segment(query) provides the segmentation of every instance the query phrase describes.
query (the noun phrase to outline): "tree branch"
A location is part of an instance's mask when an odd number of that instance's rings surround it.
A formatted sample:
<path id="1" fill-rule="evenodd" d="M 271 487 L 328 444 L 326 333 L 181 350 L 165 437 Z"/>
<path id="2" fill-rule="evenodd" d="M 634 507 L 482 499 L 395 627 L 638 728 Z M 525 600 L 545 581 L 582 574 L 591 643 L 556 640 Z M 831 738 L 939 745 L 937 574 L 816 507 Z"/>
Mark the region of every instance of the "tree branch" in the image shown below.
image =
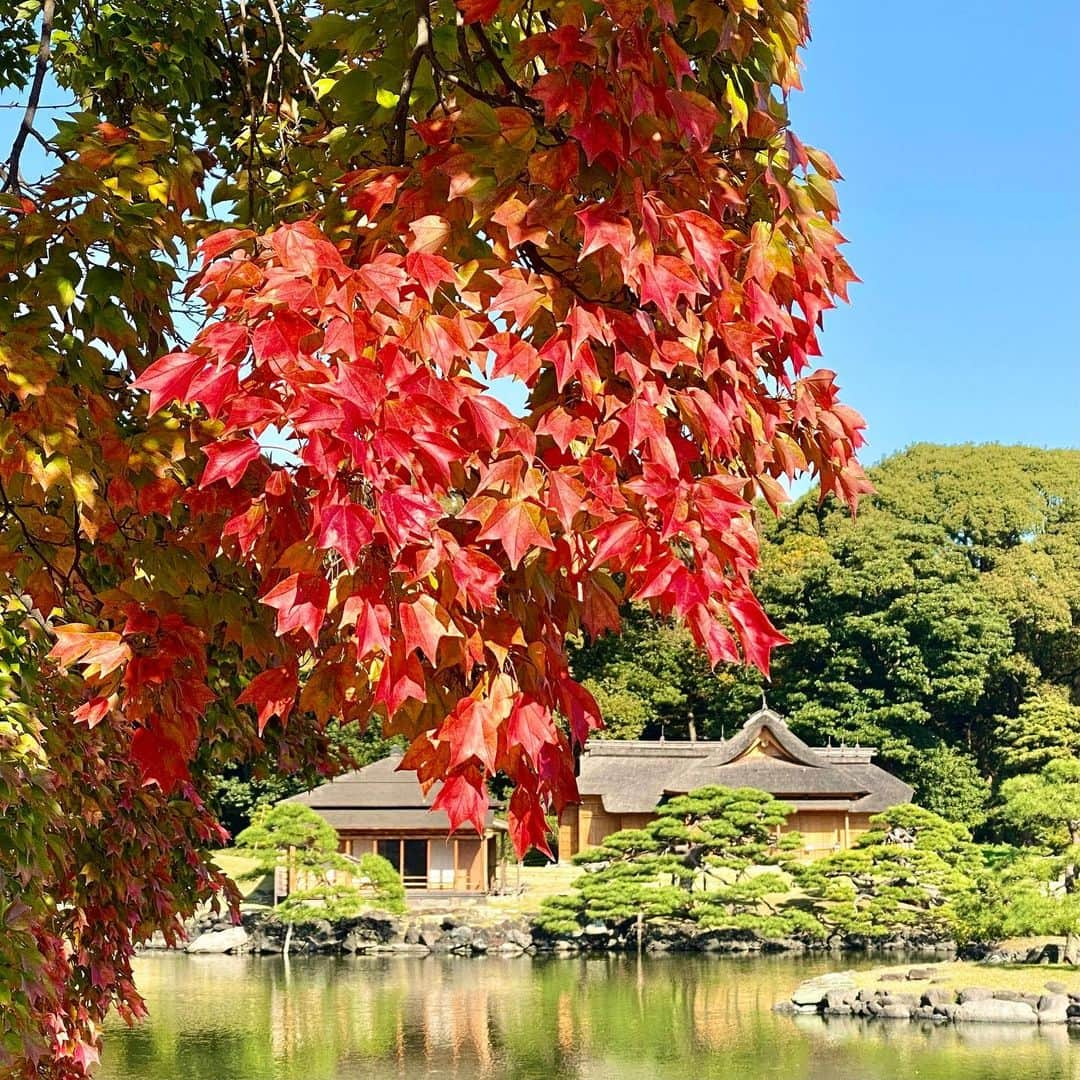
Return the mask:
<path id="1" fill-rule="evenodd" d="M 400 93 L 394 116 L 394 140 L 391 164 L 400 165 L 404 164 L 408 112 L 411 95 L 420 63 L 425 54 L 429 52 L 431 40 L 430 27 L 430 13 L 428 0 L 415 0 L 417 20 L 416 40 L 407 69 L 403 77 Z"/>
<path id="2" fill-rule="evenodd" d="M 531 112 L 536 112 L 539 104 L 535 99 L 531 98 L 522 86 L 511 76 L 497 52 L 484 32 L 480 23 L 472 23 L 471 27 L 480 44 L 487 59 L 521 106 Z"/>
<path id="3" fill-rule="evenodd" d="M 479 84 L 479 79 L 471 52 L 468 46 L 464 16 L 460 10 L 456 10 L 456 33 L 459 56 L 464 70 L 467 77 L 474 86 Z"/>
<path id="4" fill-rule="evenodd" d="M 51 37 L 55 12 L 55 0 L 44 0 L 42 11 L 42 24 L 33 79 L 26 108 L 7 163 L 7 175 L 1 190 L 5 191 L 12 190 L 18 192 L 20 188 L 19 177 L 19 167 L 21 155 L 27 139 L 31 133 L 42 91 L 51 51 Z"/>

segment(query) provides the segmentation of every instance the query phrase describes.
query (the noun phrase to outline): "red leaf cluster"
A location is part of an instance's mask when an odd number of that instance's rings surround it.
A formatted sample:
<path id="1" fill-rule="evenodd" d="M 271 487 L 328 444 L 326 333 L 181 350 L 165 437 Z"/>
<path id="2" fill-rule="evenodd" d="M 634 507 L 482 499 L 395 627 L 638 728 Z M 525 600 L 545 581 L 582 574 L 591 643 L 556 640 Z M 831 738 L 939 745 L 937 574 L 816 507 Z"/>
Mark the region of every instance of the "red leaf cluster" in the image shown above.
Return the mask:
<path id="1" fill-rule="evenodd" d="M 187 351 L 162 357 L 139 379 L 155 408 L 168 400 L 201 404 L 216 422 L 200 484 L 230 516 L 224 542 L 263 582 L 262 602 L 275 609 L 285 664 L 254 681 L 243 697 L 266 719 L 289 716 L 300 662 L 308 656 L 328 714 L 383 717 L 384 729 L 412 739 L 406 762 L 426 785 L 443 782 L 437 803 L 457 822 L 479 821 L 487 805 L 485 779 L 500 771 L 514 780 L 510 830 L 519 849 L 544 840 L 543 814 L 575 797 L 570 750 L 602 723 L 594 701 L 567 671 L 566 637 L 618 631 L 620 605 L 637 600 L 684 621 L 713 663 L 745 660 L 768 672 L 770 650 L 783 642 L 749 587 L 758 556 L 751 500 L 782 501 L 781 480 L 809 467 L 853 505 L 866 484 L 854 458 L 863 421 L 838 401 L 832 373 L 806 370 L 817 350 L 817 321 L 851 280 L 822 169 L 759 98 L 742 100 L 732 83 L 717 100 L 687 86 L 694 69 L 671 36 L 673 14 L 610 6 L 585 21 L 577 7 L 521 45 L 522 105 L 491 108 L 474 100 L 416 128 L 425 144 L 409 170 L 372 168 L 345 178 L 342 205 L 326 220 L 285 224 L 264 237 L 237 234 L 208 242 L 199 289 L 216 314 Z M 271 430 L 288 441 L 298 464 L 249 476 L 261 440 Z M 529 389 L 527 413 L 516 417 L 484 386 L 483 374 L 516 379 Z M 467 19 L 489 20 L 494 5 L 472 6 Z"/>

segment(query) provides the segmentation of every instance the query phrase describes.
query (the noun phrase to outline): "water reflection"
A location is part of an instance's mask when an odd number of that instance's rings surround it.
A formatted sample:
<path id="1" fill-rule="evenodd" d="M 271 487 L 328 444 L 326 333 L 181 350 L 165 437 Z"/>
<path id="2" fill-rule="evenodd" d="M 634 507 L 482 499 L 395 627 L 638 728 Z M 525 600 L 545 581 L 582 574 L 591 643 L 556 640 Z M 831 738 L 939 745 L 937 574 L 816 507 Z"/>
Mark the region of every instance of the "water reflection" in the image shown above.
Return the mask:
<path id="1" fill-rule="evenodd" d="M 99 1080 L 338 1080 L 427 1077 L 494 1080 L 663 1080 L 686 1077 L 775 1080 L 1080 1080 L 1080 1045 L 1065 1028 L 976 1025 L 935 1029 L 933 1025 L 775 1017 L 769 1007 L 798 981 L 831 965 L 828 960 L 613 957 L 592 959 L 302 958 L 286 963 L 279 958 L 190 957 L 162 955 L 139 960 L 138 976 L 151 1010 L 151 1021 L 133 1030 L 111 1026 Z"/>

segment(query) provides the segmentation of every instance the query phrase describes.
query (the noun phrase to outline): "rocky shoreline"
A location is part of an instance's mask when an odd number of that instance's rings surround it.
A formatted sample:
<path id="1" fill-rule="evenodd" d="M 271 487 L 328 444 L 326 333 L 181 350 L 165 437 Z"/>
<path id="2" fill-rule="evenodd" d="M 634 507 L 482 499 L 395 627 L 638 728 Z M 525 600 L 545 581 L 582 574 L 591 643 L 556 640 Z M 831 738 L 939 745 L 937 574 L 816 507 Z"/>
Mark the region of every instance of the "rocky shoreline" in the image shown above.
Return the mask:
<path id="1" fill-rule="evenodd" d="M 853 1017 L 877 1020 L 929 1021 L 934 1024 L 969 1023 L 1080 1024 L 1080 991 L 1069 992 L 1065 983 L 1052 980 L 1045 983 L 1042 992 L 1037 993 L 973 986 L 957 990 L 941 985 L 931 985 L 916 992 L 904 991 L 904 981 L 934 980 L 934 969 L 914 968 L 906 974 L 883 975 L 882 980 L 892 983 L 888 988 L 858 988 L 853 972 L 831 973 L 808 980 L 799 985 L 789 998 L 775 1004 L 774 1012 L 790 1015 L 811 1014 L 827 1019 L 831 1017 Z"/>
<path id="2" fill-rule="evenodd" d="M 956 949 L 952 943 L 909 936 L 886 941 L 835 937 L 826 941 L 794 938 L 764 938 L 749 932 L 710 930 L 693 923 L 676 922 L 648 923 L 640 927 L 632 920 L 616 924 L 594 923 L 573 934 L 551 934 L 526 917 L 493 921 L 476 918 L 474 913 L 417 913 L 400 916 L 374 911 L 357 917 L 334 921 L 319 919 L 294 926 L 289 945 L 290 954 L 398 954 L 407 955 L 448 954 L 468 956 L 646 952 L 716 953 L 723 954 L 852 952 L 871 953 L 929 953 L 951 955 Z M 239 925 L 224 917 L 203 918 L 190 924 L 185 951 L 192 954 L 273 955 L 284 952 L 287 927 L 264 911 L 243 913 Z M 157 951 L 168 948 L 163 938 L 159 934 L 142 948 Z"/>

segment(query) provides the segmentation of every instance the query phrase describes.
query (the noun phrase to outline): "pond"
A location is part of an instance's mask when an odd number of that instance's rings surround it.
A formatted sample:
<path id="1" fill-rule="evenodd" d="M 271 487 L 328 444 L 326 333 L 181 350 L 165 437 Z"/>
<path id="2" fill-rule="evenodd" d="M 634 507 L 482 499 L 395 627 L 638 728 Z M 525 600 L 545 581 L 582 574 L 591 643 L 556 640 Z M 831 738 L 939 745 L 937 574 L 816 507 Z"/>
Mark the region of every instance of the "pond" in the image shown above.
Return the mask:
<path id="1" fill-rule="evenodd" d="M 467 959 L 447 957 L 311 958 L 187 956 L 165 954 L 139 958 L 137 975 L 152 1017 L 132 1030 L 117 1022 L 108 1027 L 98 1080 L 363 1080 L 434 1078 L 450 1080 L 649 1080 L 723 1078 L 733 1080 L 1058 1080 L 1080 1077 L 1080 1039 L 1064 1028 L 974 1026 L 933 1028 L 910 1022 L 831 1021 L 773 1015 L 770 1007 L 803 979 L 837 965 L 835 959 L 662 957 Z"/>

